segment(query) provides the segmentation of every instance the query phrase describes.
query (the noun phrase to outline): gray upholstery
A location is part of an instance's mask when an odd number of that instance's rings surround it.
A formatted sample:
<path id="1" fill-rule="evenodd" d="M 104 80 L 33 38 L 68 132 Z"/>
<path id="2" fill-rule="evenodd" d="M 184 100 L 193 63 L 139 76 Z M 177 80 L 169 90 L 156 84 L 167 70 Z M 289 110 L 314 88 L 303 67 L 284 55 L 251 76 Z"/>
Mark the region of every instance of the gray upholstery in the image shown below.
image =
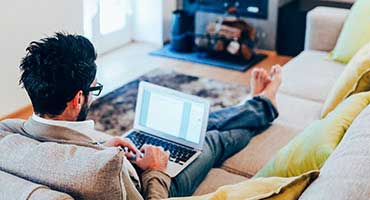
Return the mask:
<path id="1" fill-rule="evenodd" d="M 5 200 L 73 200 L 72 197 L 64 193 L 54 191 L 45 186 L 34 183 L 29 181 L 7 173 L 0 171 L 0 199 Z"/>
<path id="2" fill-rule="evenodd" d="M 307 16 L 306 36 L 305 45 L 305 49 L 308 50 L 326 51 L 330 51 L 334 48 L 346 18 L 349 13 L 349 10 L 345 9 L 325 7 L 317 7 L 309 12 Z"/>
<path id="3" fill-rule="evenodd" d="M 277 101 L 279 112 L 279 116 L 275 122 L 282 124 L 285 124 L 291 127 L 295 127 L 297 129 L 302 130 L 315 120 L 319 120 L 323 104 L 319 102 L 306 99 L 293 96 L 280 92 L 277 96 Z M 298 113 L 299 110 L 299 115 Z"/>
<path id="4" fill-rule="evenodd" d="M 16 134 L 6 136 L 0 140 L 0 168 L 5 171 L 33 182 L 42 184 L 59 190 L 65 192 L 78 199 L 123 199 L 127 195 L 123 185 L 124 184 L 122 180 L 123 152 L 117 148 L 109 148 L 100 151 L 95 149 L 72 145 L 52 143 L 50 142 L 41 143 L 35 140 Z"/>
<path id="5" fill-rule="evenodd" d="M 309 200 L 313 199 L 318 200 L 334 199 L 338 200 L 355 199 L 369 199 L 370 195 L 370 146 L 369 148 L 370 140 L 370 107 L 367 107 L 354 121 L 346 133 L 339 145 L 325 163 L 321 170 L 319 178 L 312 184 L 309 187 L 303 194 L 300 199 L 303 200 Z"/>
<path id="6" fill-rule="evenodd" d="M 332 61 L 326 59 L 327 55 L 327 52 L 307 50 L 303 52 L 298 56 L 293 59 L 283 67 L 284 79 L 280 89 L 280 92 L 296 97 L 324 103 L 328 94 L 331 90 L 337 79 L 344 69 L 345 65 Z"/>
<path id="7" fill-rule="evenodd" d="M 218 188 L 225 185 L 234 184 L 244 181 L 248 180 L 247 178 L 234 174 L 228 172 L 222 169 L 217 168 L 213 168 L 208 174 L 205 179 L 197 189 L 193 195 L 201 195 L 213 192 Z"/>
<path id="8" fill-rule="evenodd" d="M 225 161 L 222 166 L 222 168 L 230 172 L 244 176 L 248 178 L 252 177 L 273 157 L 276 152 L 290 141 L 301 130 L 282 124 L 275 123 L 272 126 L 262 133 L 254 137 L 248 145 L 241 151 Z"/>

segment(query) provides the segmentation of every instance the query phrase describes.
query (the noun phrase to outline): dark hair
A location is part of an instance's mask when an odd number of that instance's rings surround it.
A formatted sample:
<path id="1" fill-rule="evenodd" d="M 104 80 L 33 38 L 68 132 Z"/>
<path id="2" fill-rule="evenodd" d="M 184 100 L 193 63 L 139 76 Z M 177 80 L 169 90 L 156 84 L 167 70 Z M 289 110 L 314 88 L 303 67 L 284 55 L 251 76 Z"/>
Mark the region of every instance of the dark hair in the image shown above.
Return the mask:
<path id="1" fill-rule="evenodd" d="M 22 73 L 20 82 L 26 90 L 33 104 L 34 112 L 38 114 L 54 116 L 62 114 L 66 108 L 67 102 L 71 101 L 79 90 L 86 91 L 95 79 L 96 71 L 96 66 L 95 61 L 97 57 L 95 50 L 91 42 L 83 36 L 63 33 L 56 33 L 54 36 L 31 42 L 26 50 L 27 54 L 22 60 L 20 66 Z"/>

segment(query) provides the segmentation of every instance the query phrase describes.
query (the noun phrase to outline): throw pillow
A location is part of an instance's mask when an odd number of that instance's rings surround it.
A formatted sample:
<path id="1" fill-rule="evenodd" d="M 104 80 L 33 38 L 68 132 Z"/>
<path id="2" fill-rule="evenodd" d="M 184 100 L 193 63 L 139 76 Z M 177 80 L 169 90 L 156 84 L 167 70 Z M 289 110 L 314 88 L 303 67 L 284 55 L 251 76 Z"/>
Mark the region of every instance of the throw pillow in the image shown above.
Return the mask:
<path id="1" fill-rule="evenodd" d="M 370 195 L 370 150 L 369 146 L 370 142 L 370 106 L 369 106 L 355 119 L 340 143 L 333 153 L 328 159 L 322 169 L 319 178 L 302 194 L 301 199 L 303 200 L 320 199 L 369 199 Z"/>
<path id="2" fill-rule="evenodd" d="M 353 94 L 370 90 L 370 43 L 366 44 L 351 60 L 336 82 L 323 106 L 321 117 L 323 118 L 337 106 L 341 102 L 348 97 Z"/>
<path id="3" fill-rule="evenodd" d="M 353 121 L 358 115 L 370 102 L 370 91 L 353 95 L 340 104 L 339 106 L 324 119 L 315 122 L 308 127 L 280 150 L 277 153 L 254 177 L 269 177 L 273 176 L 286 177 L 297 176 L 311 170 L 317 170 L 321 168 L 326 160 L 334 150 L 341 140 L 346 131 Z"/>
<path id="4" fill-rule="evenodd" d="M 307 186 L 317 178 L 319 174 L 319 171 L 311 171 L 300 176 L 287 178 L 276 177 L 262 178 L 252 179 L 233 185 L 222 186 L 212 193 L 200 196 L 189 197 L 181 198 L 171 198 L 171 200 L 258 200 L 262 199 L 287 200 L 293 200 L 298 199 Z"/>
<path id="5" fill-rule="evenodd" d="M 361 47 L 370 41 L 370 11 L 369 13 L 370 7 L 370 0 L 357 0 L 353 6 L 349 15 L 343 27 L 336 45 L 334 49 L 330 54 L 330 58 L 336 61 L 344 63 L 348 63 L 349 61 Z"/>
<path id="6" fill-rule="evenodd" d="M 49 142 L 45 142 L 41 143 L 35 140 L 16 134 L 8 134 L 0 140 L 0 169 L 6 172 L 36 183 L 42 184 L 56 190 L 69 194 L 76 199 L 89 199 L 93 200 L 108 199 L 124 199 L 127 195 L 121 178 L 122 174 L 123 152 L 117 148 L 108 148 L 104 150 L 98 150 L 74 145 L 60 144 Z"/>

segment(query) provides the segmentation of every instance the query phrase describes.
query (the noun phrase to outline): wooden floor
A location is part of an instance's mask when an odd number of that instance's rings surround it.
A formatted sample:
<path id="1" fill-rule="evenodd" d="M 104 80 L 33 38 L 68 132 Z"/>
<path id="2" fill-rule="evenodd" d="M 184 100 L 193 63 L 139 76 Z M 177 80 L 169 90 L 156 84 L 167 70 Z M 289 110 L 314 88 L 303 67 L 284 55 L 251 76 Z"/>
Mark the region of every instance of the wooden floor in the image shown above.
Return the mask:
<path id="1" fill-rule="evenodd" d="M 98 67 L 98 73 L 97 75 L 98 81 L 104 85 L 103 95 L 108 93 L 113 90 L 147 72 L 157 68 L 162 68 L 175 70 L 182 73 L 214 79 L 228 83 L 235 83 L 248 86 L 249 84 L 251 70 L 244 72 L 230 70 L 199 64 L 153 56 L 148 55 L 148 53 L 160 47 L 142 43 L 132 43 L 99 57 L 97 61 Z M 275 52 L 258 50 L 258 52 L 267 54 L 268 58 L 259 63 L 254 67 L 261 67 L 269 70 L 273 64 L 278 64 L 283 65 L 289 61 L 291 57 L 277 55 Z M 0 117 L 0 121 L 7 118 L 19 118 L 26 119 L 33 113 L 32 106 L 30 105 L 4 117 Z"/>

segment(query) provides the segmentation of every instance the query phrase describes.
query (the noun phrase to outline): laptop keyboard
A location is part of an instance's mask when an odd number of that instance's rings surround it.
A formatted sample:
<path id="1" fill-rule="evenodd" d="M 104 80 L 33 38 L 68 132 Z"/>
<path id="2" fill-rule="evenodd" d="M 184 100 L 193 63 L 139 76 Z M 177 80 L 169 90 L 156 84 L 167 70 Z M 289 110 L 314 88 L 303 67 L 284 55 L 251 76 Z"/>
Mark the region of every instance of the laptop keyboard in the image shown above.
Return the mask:
<path id="1" fill-rule="evenodd" d="M 139 149 L 145 144 L 149 144 L 155 146 L 159 146 L 163 148 L 166 152 L 167 150 L 170 152 L 170 156 L 169 160 L 178 164 L 182 165 L 196 153 L 196 151 L 190 149 L 178 144 L 164 140 L 154 136 L 152 136 L 148 134 L 143 134 L 135 131 L 133 132 L 127 136 L 137 147 Z"/>

